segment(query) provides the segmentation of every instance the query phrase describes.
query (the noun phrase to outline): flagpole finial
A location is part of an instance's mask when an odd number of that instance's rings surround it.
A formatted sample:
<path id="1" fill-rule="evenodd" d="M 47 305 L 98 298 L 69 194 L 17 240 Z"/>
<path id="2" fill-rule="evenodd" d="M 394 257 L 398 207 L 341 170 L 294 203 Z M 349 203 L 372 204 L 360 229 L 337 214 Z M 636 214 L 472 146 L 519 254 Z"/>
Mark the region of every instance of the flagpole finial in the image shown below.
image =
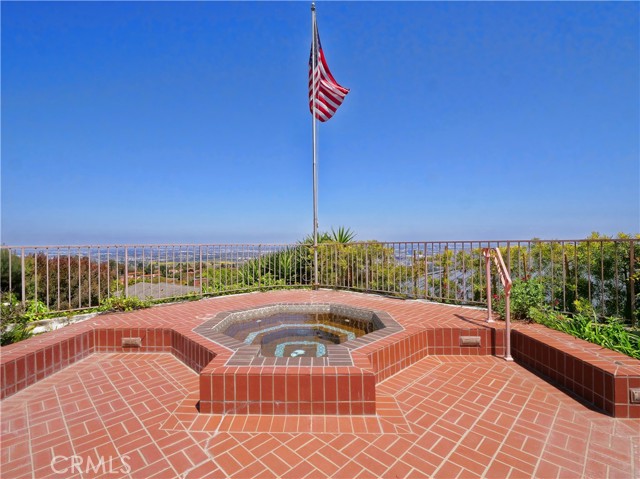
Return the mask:
<path id="1" fill-rule="evenodd" d="M 311 5 L 311 10 L 314 11 L 315 11 L 315 2 L 312 2 Z"/>

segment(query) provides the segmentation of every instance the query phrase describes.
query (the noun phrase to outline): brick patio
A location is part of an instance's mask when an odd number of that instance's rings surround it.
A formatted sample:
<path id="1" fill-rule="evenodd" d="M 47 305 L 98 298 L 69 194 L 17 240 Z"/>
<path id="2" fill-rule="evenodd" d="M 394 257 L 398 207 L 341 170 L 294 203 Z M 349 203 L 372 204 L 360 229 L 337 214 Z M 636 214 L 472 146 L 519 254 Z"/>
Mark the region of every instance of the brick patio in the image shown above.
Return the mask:
<path id="1" fill-rule="evenodd" d="M 640 419 L 610 416 L 635 416 L 637 408 L 628 401 L 629 388 L 640 387 L 640 362 L 536 326 L 518 325 L 513 337 L 515 364 L 494 356 L 502 352 L 503 324 L 485 325 L 484 311 L 343 292 L 284 291 L 224 297 L 122 314 L 105 315 L 2 349 L 2 477 L 293 477 L 524 477 L 640 478 Z M 191 330 L 219 312 L 282 302 L 317 302 L 330 301 L 388 311 L 411 335 L 399 337 L 377 356 L 375 352 L 367 356 L 376 375 L 375 415 L 203 414 L 196 407 L 201 398 L 201 373 L 216 357 L 209 342 Z M 413 354 L 411 360 L 393 360 L 391 352 L 413 343 L 411 338 L 425 330 L 424 354 Z M 458 346 L 459 335 L 484 330 L 482 348 L 471 349 Z M 121 340 L 129 334 L 145 338 L 140 353 L 122 347 Z M 519 364 L 525 364 L 548 377 L 544 379 Z M 83 462 L 72 468 L 71 455 Z"/>

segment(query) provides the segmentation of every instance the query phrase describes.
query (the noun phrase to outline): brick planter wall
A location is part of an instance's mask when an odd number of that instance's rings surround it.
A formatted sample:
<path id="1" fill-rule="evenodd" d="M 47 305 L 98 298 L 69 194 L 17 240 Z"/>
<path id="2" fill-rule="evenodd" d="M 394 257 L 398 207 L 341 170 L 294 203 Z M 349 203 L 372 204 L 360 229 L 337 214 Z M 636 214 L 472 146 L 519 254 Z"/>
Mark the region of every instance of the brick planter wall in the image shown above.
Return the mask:
<path id="1" fill-rule="evenodd" d="M 573 337 L 564 333 L 547 329 L 537 325 L 533 325 L 519 330 L 512 331 L 512 355 L 516 361 L 539 373 L 572 392 L 583 400 L 610 415 L 622 418 L 640 418 L 640 404 L 632 404 L 630 398 L 630 388 L 640 388 L 640 361 L 602 347 Z"/>
<path id="2" fill-rule="evenodd" d="M 93 353 L 156 352 L 170 352 L 198 374 L 216 355 L 197 334 L 185 335 L 169 328 L 128 328 L 124 327 L 91 329 L 84 327 L 74 327 L 32 338 L 3 353 L 3 358 L 0 370 L 2 385 L 0 391 L 0 398 L 5 398 Z M 136 346 L 123 346 L 123 339 L 132 339 L 139 340 Z"/>
<path id="3" fill-rule="evenodd" d="M 91 330 L 80 330 L 64 334 L 50 335 L 33 342 L 27 348 L 23 347 L 12 350 L 7 354 L 3 353 L 3 359 L 0 368 L 1 379 L 0 398 L 9 396 L 88 356 L 94 352 L 94 336 Z"/>

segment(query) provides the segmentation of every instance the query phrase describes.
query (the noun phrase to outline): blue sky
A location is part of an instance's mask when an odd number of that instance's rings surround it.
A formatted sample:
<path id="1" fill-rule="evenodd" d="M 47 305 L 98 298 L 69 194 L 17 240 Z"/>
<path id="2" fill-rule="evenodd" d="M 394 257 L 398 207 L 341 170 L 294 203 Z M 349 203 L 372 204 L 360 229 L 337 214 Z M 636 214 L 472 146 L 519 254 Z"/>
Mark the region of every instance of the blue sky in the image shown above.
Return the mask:
<path id="1" fill-rule="evenodd" d="M 307 105 L 307 66 L 310 42 L 310 3 L 205 3 L 16 3 L 2 2 L 2 242 L 6 244 L 78 244 L 188 242 L 294 242 L 312 231 L 311 118 Z M 319 127 L 319 219 L 321 231 L 345 224 L 357 232 L 359 240 L 411 240 L 581 238 L 593 231 L 640 233 L 640 126 L 639 3 L 624 3 L 461 3 L 325 2 L 317 2 L 319 30 L 327 61 L 338 82 L 352 90 L 334 118 Z"/>

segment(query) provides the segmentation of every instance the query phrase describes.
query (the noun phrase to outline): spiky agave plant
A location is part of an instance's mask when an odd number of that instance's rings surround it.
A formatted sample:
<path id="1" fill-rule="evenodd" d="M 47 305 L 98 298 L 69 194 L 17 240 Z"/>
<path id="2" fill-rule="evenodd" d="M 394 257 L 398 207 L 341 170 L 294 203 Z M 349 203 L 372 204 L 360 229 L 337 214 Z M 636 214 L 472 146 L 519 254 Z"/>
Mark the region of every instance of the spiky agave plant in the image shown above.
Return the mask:
<path id="1" fill-rule="evenodd" d="M 330 237 L 333 242 L 344 244 L 352 242 L 356 235 L 351 229 L 343 226 L 339 226 L 337 230 L 331 229 L 331 233 Z"/>
<path id="2" fill-rule="evenodd" d="M 331 236 L 329 233 L 325 232 L 318 232 L 318 243 L 325 243 L 330 242 L 332 241 Z M 314 242 L 313 234 L 309 234 L 300 241 L 299 240 L 299 244 L 310 245 L 312 245 Z"/>
<path id="3" fill-rule="evenodd" d="M 344 244 L 352 242 L 356 235 L 350 228 L 341 226 L 336 229 L 332 228 L 330 233 L 328 232 L 318 232 L 318 243 L 339 243 Z M 313 244 L 313 235 L 311 234 L 306 236 L 303 240 L 298 243 L 302 244 Z"/>

